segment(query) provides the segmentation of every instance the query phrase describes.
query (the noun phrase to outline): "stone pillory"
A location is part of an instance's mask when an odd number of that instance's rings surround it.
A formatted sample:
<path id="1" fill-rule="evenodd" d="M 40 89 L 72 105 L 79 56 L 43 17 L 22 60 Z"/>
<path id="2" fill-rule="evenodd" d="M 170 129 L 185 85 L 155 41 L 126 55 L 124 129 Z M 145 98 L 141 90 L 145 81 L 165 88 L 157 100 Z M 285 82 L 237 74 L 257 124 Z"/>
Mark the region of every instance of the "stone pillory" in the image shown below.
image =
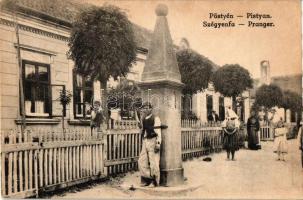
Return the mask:
<path id="1" fill-rule="evenodd" d="M 160 184 L 166 186 L 173 186 L 182 184 L 184 181 L 181 154 L 181 92 L 183 85 L 177 62 L 176 56 L 166 17 L 168 13 L 168 9 L 166 5 L 160 4 L 156 8 L 157 19 L 144 68 L 141 82 L 139 83 L 144 100 L 152 103 L 155 114 L 159 116 L 162 126 L 167 128 L 161 130 L 162 139 L 160 161 Z"/>
<path id="2" fill-rule="evenodd" d="M 163 4 L 159 4 L 155 11 L 157 15 L 157 20 L 152 37 L 148 55 L 146 61 L 142 76 L 142 81 L 161 80 L 166 80 L 173 81 L 181 83 L 181 78 L 179 70 L 175 53 L 173 48 L 173 44 L 170 33 L 166 16 L 168 14 L 168 10 L 167 6 Z"/>

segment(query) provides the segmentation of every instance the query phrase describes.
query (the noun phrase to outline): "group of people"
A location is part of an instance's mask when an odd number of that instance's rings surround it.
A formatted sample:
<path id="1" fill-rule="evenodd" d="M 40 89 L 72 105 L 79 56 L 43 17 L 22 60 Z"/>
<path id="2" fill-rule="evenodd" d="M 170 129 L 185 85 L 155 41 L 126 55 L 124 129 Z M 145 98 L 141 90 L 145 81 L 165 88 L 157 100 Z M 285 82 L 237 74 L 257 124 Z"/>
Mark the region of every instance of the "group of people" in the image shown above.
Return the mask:
<path id="1" fill-rule="evenodd" d="M 227 160 L 230 160 L 235 161 L 235 153 L 240 147 L 240 136 L 239 132 L 240 128 L 240 121 L 238 116 L 230 107 L 226 110 L 225 114 L 225 118 L 223 122 L 222 121 L 223 137 L 223 148 L 226 150 L 227 154 Z M 256 148 L 258 141 L 257 137 L 256 132 L 259 128 L 259 122 L 253 118 L 248 119 L 249 147 L 252 148 Z M 211 111 L 211 112 L 208 116 L 208 121 L 211 122 L 217 122 L 219 121 L 219 117 L 216 113 L 215 111 Z"/>
<path id="2" fill-rule="evenodd" d="M 143 116 L 140 117 L 140 121 L 142 133 L 143 143 L 138 163 L 141 176 L 141 186 L 145 186 L 154 187 L 159 185 L 160 177 L 160 170 L 159 166 L 160 156 L 161 134 L 161 123 L 159 117 L 155 116 L 152 111 L 152 105 L 148 103 L 143 105 Z M 240 122 L 237 115 L 232 109 L 228 108 L 226 114 L 225 119 L 222 123 L 223 133 L 224 131 L 223 142 L 223 146 L 227 153 L 227 160 L 235 161 L 235 152 L 240 148 L 239 139 Z M 247 123 L 248 141 L 248 148 L 254 150 L 260 149 L 260 142 L 258 132 L 260 129 L 260 123 L 256 112 L 252 111 Z M 284 156 L 287 152 L 286 135 L 286 130 L 281 120 L 276 123 L 275 132 L 275 149 L 279 157 L 279 160 L 284 160 Z M 303 166 L 303 138 L 300 128 L 300 148 L 302 151 L 302 168 Z M 213 121 L 219 121 L 218 117 L 214 111 L 212 117 Z M 281 128 L 284 128 L 283 132 Z"/>
<path id="3" fill-rule="evenodd" d="M 223 132 L 223 146 L 227 153 L 227 160 L 235 160 L 235 153 L 239 148 L 240 144 L 239 139 L 240 137 L 239 132 L 240 124 L 239 119 L 235 112 L 229 108 L 227 110 L 225 119 L 222 124 Z M 271 119 L 270 123 L 274 132 L 274 151 L 277 155 L 277 161 L 285 161 L 286 154 L 288 153 L 287 136 L 288 129 L 285 126 L 283 119 L 279 117 L 279 120 L 275 119 Z M 260 130 L 260 125 L 259 118 L 256 112 L 252 110 L 250 116 L 247 121 L 247 134 L 248 148 L 252 150 L 256 150 L 261 149 L 259 132 Z M 300 127 L 298 138 L 299 143 L 300 147 L 302 160 L 302 168 L 303 166 L 303 144 L 302 130 Z"/>
<path id="4" fill-rule="evenodd" d="M 161 122 L 159 117 L 154 114 L 152 105 L 148 102 L 147 102 L 142 105 L 141 110 L 137 112 L 137 119 L 142 136 L 142 146 L 138 162 L 139 169 L 141 176 L 141 186 L 155 187 L 159 185 L 160 181 L 160 157 L 161 135 Z M 225 115 L 225 119 L 222 123 L 223 133 L 223 146 L 227 153 L 227 160 L 235 161 L 235 152 L 240 148 L 239 139 L 240 122 L 237 115 L 232 109 L 228 108 Z M 260 142 L 258 134 L 260 127 L 260 123 L 256 112 L 252 110 L 251 115 L 247 121 L 248 144 L 248 148 L 254 150 L 260 149 Z M 274 132 L 275 137 L 274 141 L 275 145 L 275 151 L 278 155 L 278 160 L 285 160 L 284 156 L 287 152 L 286 131 L 283 121 L 276 122 Z M 103 116 L 100 102 L 95 101 L 91 111 L 91 129 L 99 128 L 103 118 Z M 303 166 L 303 140 L 301 127 L 299 133 L 300 148 L 302 152 L 302 168 Z M 219 119 L 215 112 L 212 112 L 212 116 L 208 120 L 212 117 L 212 121 L 218 121 Z"/>
<path id="5" fill-rule="evenodd" d="M 278 158 L 276 159 L 279 161 L 285 161 L 285 156 L 287 153 L 287 137 L 286 137 L 288 130 L 284 125 L 284 122 L 282 118 L 277 119 L 277 117 L 273 117 L 270 121 L 270 125 L 273 131 L 274 139 L 274 153 L 277 153 Z M 260 143 L 260 139 L 259 135 L 260 127 L 259 117 L 255 111 L 251 111 L 251 115 L 248 120 L 247 123 L 248 144 L 248 148 L 253 150 L 257 150 L 261 148 Z"/>

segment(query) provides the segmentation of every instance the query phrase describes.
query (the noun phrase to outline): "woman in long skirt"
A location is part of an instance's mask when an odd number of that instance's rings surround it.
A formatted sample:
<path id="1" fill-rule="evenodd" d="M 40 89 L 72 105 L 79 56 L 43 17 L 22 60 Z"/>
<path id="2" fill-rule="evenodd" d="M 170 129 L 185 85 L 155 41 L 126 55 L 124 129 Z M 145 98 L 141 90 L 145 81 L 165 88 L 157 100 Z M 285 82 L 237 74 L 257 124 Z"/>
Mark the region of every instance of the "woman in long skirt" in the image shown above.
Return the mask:
<path id="1" fill-rule="evenodd" d="M 251 116 L 248 118 L 247 123 L 248 142 L 248 148 L 254 150 L 258 150 L 259 141 L 258 132 L 260 128 L 260 126 L 258 118 L 256 115 L 255 111 L 251 111 Z"/>
<path id="2" fill-rule="evenodd" d="M 224 132 L 223 141 L 223 146 L 224 148 L 227 152 L 227 160 L 230 160 L 230 156 L 231 154 L 231 158 L 234 162 L 235 158 L 235 153 L 238 149 L 239 151 L 239 138 L 238 134 L 240 125 L 240 123 L 236 114 L 230 109 L 226 114 L 227 118 L 223 121 L 222 126 Z"/>
<path id="3" fill-rule="evenodd" d="M 239 150 L 238 132 L 239 131 L 237 131 L 232 134 L 225 132 L 224 135 L 224 148 L 227 152 L 227 160 L 230 160 L 230 156 L 231 154 L 231 158 L 234 162 L 235 158 L 235 153 L 238 149 Z"/>
<path id="4" fill-rule="evenodd" d="M 287 128 L 285 128 L 283 123 L 281 121 L 277 123 L 277 128 L 274 129 L 274 137 L 275 135 L 274 142 L 274 152 L 276 152 L 278 156 L 277 160 L 280 161 L 280 160 L 285 161 L 285 156 L 287 153 L 287 140 L 286 135 L 288 131 Z"/>

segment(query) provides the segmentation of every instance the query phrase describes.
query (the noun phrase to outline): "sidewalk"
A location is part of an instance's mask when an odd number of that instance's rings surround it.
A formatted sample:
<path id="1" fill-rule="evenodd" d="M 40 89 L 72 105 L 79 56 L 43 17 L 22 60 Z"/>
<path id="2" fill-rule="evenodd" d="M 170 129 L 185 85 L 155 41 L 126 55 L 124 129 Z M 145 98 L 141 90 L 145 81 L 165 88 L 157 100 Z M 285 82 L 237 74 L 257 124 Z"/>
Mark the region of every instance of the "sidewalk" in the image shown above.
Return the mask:
<path id="1" fill-rule="evenodd" d="M 289 199 L 294 198 L 299 199 L 303 199 L 303 171 L 300 164 L 300 156 L 297 144 L 295 140 L 289 140 L 289 152 L 286 162 L 276 161 L 276 156 L 272 151 L 273 142 L 267 142 L 262 144 L 262 150 L 257 151 L 253 151 L 242 149 L 236 153 L 236 161 L 226 161 L 226 155 L 224 152 L 217 154 L 212 154 L 212 162 L 204 162 L 201 158 L 188 161 L 183 163 L 185 174 L 187 178 L 187 184 L 200 184 L 201 187 L 185 195 L 167 196 L 166 198 L 228 198 L 246 198 L 250 199 L 254 198 L 282 198 Z M 159 196 L 137 190 L 132 191 L 128 189 L 131 185 L 138 185 L 140 180 L 139 172 L 125 174 L 127 175 L 122 179 L 117 178 L 103 184 L 97 185 L 91 188 L 74 193 L 66 193 L 62 196 L 55 195 L 52 198 L 136 198 L 164 198 Z"/>

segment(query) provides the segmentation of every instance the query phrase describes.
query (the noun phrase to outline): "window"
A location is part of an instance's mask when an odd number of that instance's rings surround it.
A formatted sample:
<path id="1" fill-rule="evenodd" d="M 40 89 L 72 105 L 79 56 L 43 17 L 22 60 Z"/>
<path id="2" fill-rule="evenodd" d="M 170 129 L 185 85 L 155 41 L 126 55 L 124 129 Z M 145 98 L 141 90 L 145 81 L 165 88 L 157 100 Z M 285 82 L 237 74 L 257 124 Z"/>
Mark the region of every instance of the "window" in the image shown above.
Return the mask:
<path id="1" fill-rule="evenodd" d="M 25 112 L 26 116 L 36 116 L 49 117 L 51 108 L 50 103 L 50 93 L 49 89 L 50 81 L 50 74 L 49 70 L 50 66 L 46 64 L 37 63 L 23 60 L 22 62 L 23 70 L 23 81 L 25 105 Z"/>
<path id="2" fill-rule="evenodd" d="M 244 114 L 245 110 L 244 105 L 244 100 L 239 100 L 241 101 L 237 102 L 237 114 L 239 117 L 240 121 L 245 121 L 244 116 L 245 118 L 245 112 Z"/>
<path id="3" fill-rule="evenodd" d="M 86 118 L 90 117 L 89 112 L 93 98 L 93 81 L 89 78 L 91 77 L 85 77 L 76 73 L 74 73 L 74 114 L 75 118 Z"/>
<path id="4" fill-rule="evenodd" d="M 210 115 L 212 110 L 213 110 L 213 96 L 211 95 L 207 95 L 206 99 L 207 97 L 207 115 Z"/>
<path id="5" fill-rule="evenodd" d="M 193 104 L 192 97 L 190 94 L 185 94 L 187 95 L 182 95 L 181 98 L 181 105 L 182 110 L 181 112 L 186 115 L 189 115 L 187 114 L 192 113 Z"/>
<path id="6" fill-rule="evenodd" d="M 224 101 L 224 97 L 219 97 L 219 117 L 221 121 L 224 121 L 225 117 L 225 112 Z"/>
<path id="7" fill-rule="evenodd" d="M 291 117 L 290 121 L 292 122 L 296 122 L 296 117 L 297 113 L 294 111 L 290 111 Z"/>

